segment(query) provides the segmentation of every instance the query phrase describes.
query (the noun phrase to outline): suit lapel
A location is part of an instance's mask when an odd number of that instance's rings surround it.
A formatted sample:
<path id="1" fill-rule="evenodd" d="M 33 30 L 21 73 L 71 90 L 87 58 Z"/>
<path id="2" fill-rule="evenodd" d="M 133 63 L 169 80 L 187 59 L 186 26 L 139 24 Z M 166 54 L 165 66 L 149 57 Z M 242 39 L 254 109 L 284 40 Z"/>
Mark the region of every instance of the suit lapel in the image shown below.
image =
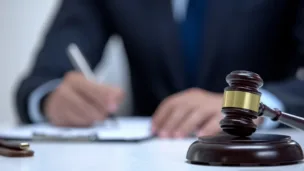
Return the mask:
<path id="1" fill-rule="evenodd" d="M 172 8 L 171 0 L 154 0 L 155 10 L 155 15 L 156 17 L 155 22 L 155 26 L 159 40 L 159 46 L 161 50 L 162 55 L 160 60 L 164 63 L 167 69 L 165 74 L 168 75 L 168 82 L 165 82 L 172 88 L 174 92 L 182 90 L 186 87 L 185 80 L 184 65 L 183 63 L 181 42 L 178 23 L 175 20 L 173 15 Z"/>
<path id="2" fill-rule="evenodd" d="M 198 82 L 199 86 L 204 88 L 208 86 L 209 79 L 214 79 L 212 72 L 221 68 L 216 68 L 214 65 L 219 52 L 222 45 L 221 42 L 221 38 L 225 32 L 224 30 L 227 29 L 229 20 L 229 15 L 231 15 L 236 1 L 224 0 L 205 0 L 209 2 L 207 2 L 205 17 L 203 20 L 204 26 L 204 34 L 202 35 L 201 42 L 203 42 L 202 46 L 201 51 L 199 66 Z"/>

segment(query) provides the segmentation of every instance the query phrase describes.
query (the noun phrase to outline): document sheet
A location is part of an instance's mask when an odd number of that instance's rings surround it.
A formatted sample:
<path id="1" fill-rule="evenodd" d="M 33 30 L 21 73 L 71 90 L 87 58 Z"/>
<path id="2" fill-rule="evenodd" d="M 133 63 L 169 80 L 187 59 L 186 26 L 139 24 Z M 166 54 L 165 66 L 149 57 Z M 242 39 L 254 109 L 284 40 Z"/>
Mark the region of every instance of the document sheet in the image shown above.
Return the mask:
<path id="1" fill-rule="evenodd" d="M 123 139 L 127 140 L 130 139 L 139 139 L 146 138 L 152 135 L 150 127 L 151 127 L 151 117 L 117 117 L 116 120 L 109 119 L 101 123 L 96 123 L 94 126 L 86 128 L 59 127 L 54 126 L 47 123 L 36 124 L 20 127 L 14 129 L 1 131 L 0 133 L 0 137 L 13 137 L 23 139 L 31 139 L 36 135 L 48 137 L 58 137 L 73 138 L 91 136 L 93 135 L 98 137 L 98 139 L 106 140 L 107 139 Z"/>

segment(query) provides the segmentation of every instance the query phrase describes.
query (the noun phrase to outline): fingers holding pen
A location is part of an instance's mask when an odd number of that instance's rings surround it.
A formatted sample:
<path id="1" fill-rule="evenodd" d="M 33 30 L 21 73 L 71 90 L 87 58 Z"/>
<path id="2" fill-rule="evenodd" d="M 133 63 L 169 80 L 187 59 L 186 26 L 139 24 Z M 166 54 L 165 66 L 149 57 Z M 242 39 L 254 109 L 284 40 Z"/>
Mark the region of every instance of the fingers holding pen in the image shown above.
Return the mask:
<path id="1" fill-rule="evenodd" d="M 73 71 L 67 74 L 62 82 L 59 86 L 47 99 L 45 105 L 46 113 L 50 120 L 56 124 L 57 123 L 68 126 L 69 125 L 81 126 L 85 125 L 88 126 L 97 121 L 101 121 L 105 119 L 109 113 L 115 112 L 118 108 L 119 104 L 123 98 L 123 92 L 119 89 L 110 87 L 106 85 L 101 85 L 92 81 L 87 80 L 81 73 Z"/>
<path id="2" fill-rule="evenodd" d="M 99 84 L 95 82 L 87 80 L 83 80 L 86 78 L 73 78 L 76 77 L 83 77 L 82 74 L 74 73 L 70 73 L 72 74 L 69 83 L 70 83 L 72 88 L 84 97 L 91 103 L 95 104 L 101 108 L 101 110 L 105 110 L 109 112 L 115 112 L 118 108 L 119 103 L 122 101 L 124 94 L 122 90 L 121 89 L 110 86 L 103 84 Z"/>

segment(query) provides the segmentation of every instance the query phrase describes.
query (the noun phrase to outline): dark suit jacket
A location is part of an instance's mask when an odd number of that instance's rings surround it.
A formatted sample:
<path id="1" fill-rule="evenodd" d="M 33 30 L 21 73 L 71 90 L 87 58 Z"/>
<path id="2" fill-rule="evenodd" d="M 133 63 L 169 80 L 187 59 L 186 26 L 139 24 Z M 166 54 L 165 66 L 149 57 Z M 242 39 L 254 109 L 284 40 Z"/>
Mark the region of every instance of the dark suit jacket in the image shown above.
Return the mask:
<path id="1" fill-rule="evenodd" d="M 31 122 L 28 116 L 27 106 L 29 93 L 47 81 L 57 78 L 61 78 L 69 71 L 73 69 L 66 55 L 65 49 L 69 43 L 76 42 L 87 57 L 93 69 L 99 61 L 109 36 L 116 34 L 120 35 L 124 42 L 130 66 L 134 101 L 134 113 L 141 115 L 151 115 L 162 100 L 168 96 L 188 88 L 185 77 L 182 52 L 181 37 L 178 24 L 174 19 L 171 11 L 171 0 L 64 0 L 54 21 L 48 31 L 45 40 L 36 57 L 35 63 L 29 75 L 22 80 L 16 94 L 16 102 L 19 113 L 23 122 Z M 304 116 L 304 83 L 294 77 L 298 66 L 303 65 L 304 51 L 304 0 L 209 0 L 204 21 L 204 33 L 202 37 L 201 55 L 199 73 L 197 80 L 197 87 L 216 92 L 222 92 L 227 85 L 225 78 L 227 74 L 234 70 L 248 70 L 258 73 L 264 80 L 264 88 L 276 95 L 284 104 L 287 112 Z"/>

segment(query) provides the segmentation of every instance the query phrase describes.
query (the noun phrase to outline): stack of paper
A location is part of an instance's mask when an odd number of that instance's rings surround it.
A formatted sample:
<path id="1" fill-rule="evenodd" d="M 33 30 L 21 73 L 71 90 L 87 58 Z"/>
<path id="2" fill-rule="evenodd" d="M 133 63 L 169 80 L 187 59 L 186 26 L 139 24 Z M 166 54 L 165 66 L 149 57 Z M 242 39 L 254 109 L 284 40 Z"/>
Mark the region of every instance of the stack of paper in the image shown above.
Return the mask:
<path id="1" fill-rule="evenodd" d="M 48 137 L 62 137 L 69 138 L 82 137 L 94 135 L 99 139 L 105 140 L 110 139 L 122 139 L 126 140 L 131 139 L 143 139 L 152 136 L 150 126 L 151 118 L 145 117 L 119 117 L 116 121 L 108 120 L 100 124 L 97 124 L 91 127 L 87 128 L 82 128 L 60 127 L 56 127 L 46 123 L 40 124 L 35 124 L 14 129 L 0 132 L 0 138 L 10 138 L 8 137 L 19 139 L 32 139 L 36 135 Z"/>

